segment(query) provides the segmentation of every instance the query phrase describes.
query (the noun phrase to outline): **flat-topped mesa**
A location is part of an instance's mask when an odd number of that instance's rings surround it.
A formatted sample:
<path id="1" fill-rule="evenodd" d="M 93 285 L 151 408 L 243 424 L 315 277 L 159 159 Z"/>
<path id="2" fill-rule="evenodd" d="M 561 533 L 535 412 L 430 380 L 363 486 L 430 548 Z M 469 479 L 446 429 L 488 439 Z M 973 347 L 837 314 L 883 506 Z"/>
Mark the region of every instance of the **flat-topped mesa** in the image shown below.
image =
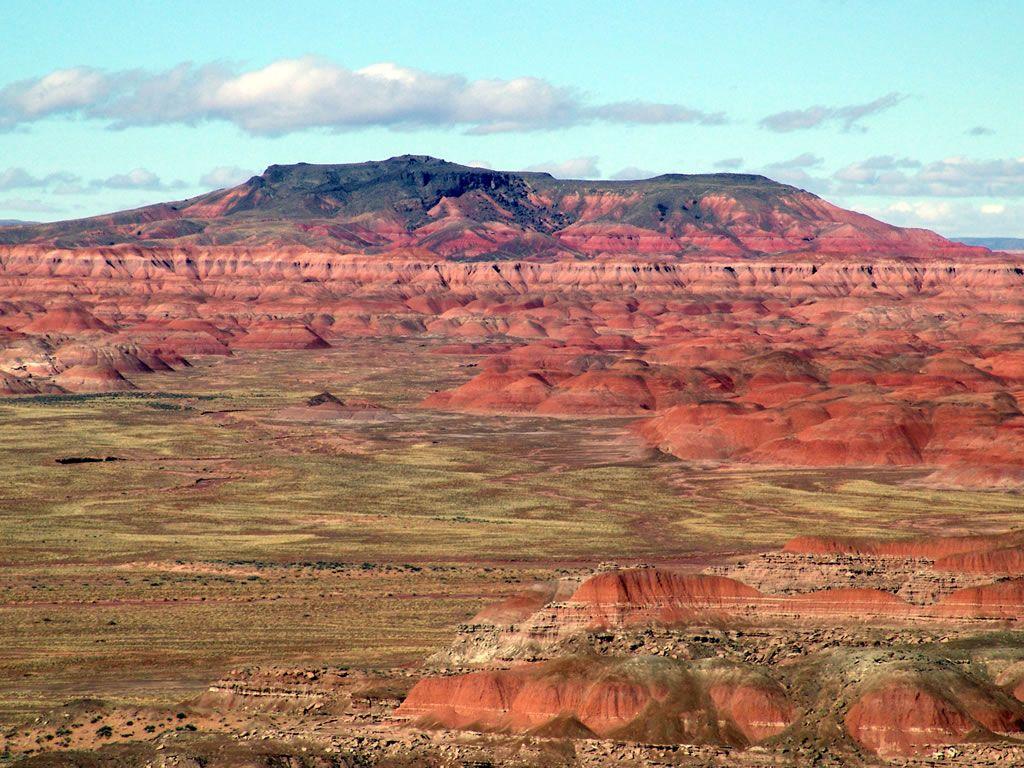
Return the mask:
<path id="1" fill-rule="evenodd" d="M 946 570 L 971 570 L 984 571 L 989 569 L 982 567 L 983 560 L 967 557 L 995 551 L 1008 550 L 1001 555 L 1013 564 L 1014 550 L 1024 544 L 1024 532 L 1012 531 L 1007 533 L 988 535 L 958 536 L 931 536 L 892 540 L 885 540 L 814 536 L 798 536 L 787 542 L 782 549 L 787 552 L 806 554 L 842 554 L 877 557 L 918 558 L 936 561 L 936 566 Z M 961 564 L 968 567 L 960 568 Z"/>
<path id="2" fill-rule="evenodd" d="M 1024 418 L 1017 400 L 1024 378 L 1020 313 L 1024 271 L 1018 258 L 960 246 L 924 231 L 900 229 L 833 206 L 806 192 L 753 175 L 666 175 L 640 181 L 567 181 L 544 174 L 494 171 L 409 155 L 370 164 L 274 166 L 243 184 L 187 200 L 77 221 L 5 228 L 0 234 L 0 395 L 146 388 L 145 371 L 184 367 L 193 355 L 247 355 L 254 350 L 324 350 L 355 338 L 421 338 L 426 347 L 442 342 L 450 354 L 486 355 L 420 402 L 431 409 L 568 418 L 635 416 L 628 439 L 683 461 L 779 466 L 927 468 L 929 484 L 983 487 L 1024 486 Z M 353 415 L 291 410 L 283 417 L 305 422 Z M 988 570 L 1017 568 L 1005 553 Z"/>
<path id="3" fill-rule="evenodd" d="M 697 574 L 682 574 L 659 568 L 637 568 L 607 571 L 585 580 L 571 597 L 570 602 L 601 606 L 614 605 L 638 607 L 666 605 L 680 605 L 710 607 L 746 602 L 761 595 L 757 590 L 733 579 L 721 576 Z"/>
<path id="4" fill-rule="evenodd" d="M 275 165 L 240 185 L 187 199 L 74 221 L 9 227 L 0 230 L 0 245 L 34 244 L 60 248 L 88 248 L 133 245 L 145 248 L 230 247 L 299 247 L 321 252 L 379 254 L 419 254 L 447 260 L 558 260 L 614 256 L 683 258 L 711 254 L 737 259 L 782 254 L 891 257 L 900 259 L 980 257 L 990 253 L 987 249 L 954 243 L 926 230 L 898 228 L 831 204 L 803 190 L 751 174 L 667 174 L 637 181 L 560 180 L 544 173 L 510 172 L 465 166 L 430 157 L 405 155 L 382 161 L 337 165 Z"/>
<path id="5" fill-rule="evenodd" d="M 901 557 L 904 569 L 894 578 L 879 578 L 878 572 L 892 566 L 889 554 L 847 554 L 841 550 L 800 554 L 790 550 L 773 559 L 756 558 L 732 569 L 738 579 L 716 573 L 685 573 L 661 566 L 604 569 L 579 581 L 574 579 L 532 587 L 481 611 L 472 623 L 499 627 L 501 640 L 487 652 L 478 655 L 471 639 L 453 658 L 531 658 L 520 654 L 520 650 L 541 651 L 582 633 L 654 627 L 675 628 L 697 624 L 737 621 L 791 626 L 841 618 L 854 621 L 895 622 L 901 626 L 1002 620 L 1024 621 L 1024 578 L 999 579 L 994 573 L 940 571 L 929 558 Z M 760 589 L 740 580 L 749 576 L 764 588 Z M 862 550 L 883 542 L 860 541 Z M 805 581 L 801 567 L 807 567 L 813 583 Z"/>

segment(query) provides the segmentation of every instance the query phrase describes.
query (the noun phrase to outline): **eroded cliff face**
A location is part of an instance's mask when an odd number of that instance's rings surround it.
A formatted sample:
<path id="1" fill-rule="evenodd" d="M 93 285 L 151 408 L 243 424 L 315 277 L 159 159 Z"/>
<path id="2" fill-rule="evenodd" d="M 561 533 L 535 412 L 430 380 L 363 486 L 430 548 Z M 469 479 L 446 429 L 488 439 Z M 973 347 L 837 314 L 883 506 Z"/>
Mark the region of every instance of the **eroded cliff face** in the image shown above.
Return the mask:
<path id="1" fill-rule="evenodd" d="M 754 259 L 726 257 L 707 251 L 687 255 L 686 260 L 650 257 L 636 251 L 622 255 L 602 254 L 593 258 L 541 262 L 524 259 L 469 261 L 442 259 L 418 249 L 398 249 L 377 254 L 341 253 L 295 246 L 202 246 L 165 244 L 155 247 L 128 245 L 69 248 L 35 244 L 0 244 L 0 261 L 5 275 L 44 278 L 89 278 L 97 280 L 164 280 L 172 282 L 231 277 L 271 280 L 307 279 L 331 283 L 368 285 L 396 277 L 407 283 L 426 273 L 455 286 L 474 285 L 504 290 L 508 285 L 536 289 L 551 286 L 584 288 L 621 296 L 624 288 L 635 287 L 649 293 L 668 288 L 728 289 L 777 286 L 790 297 L 802 284 L 807 290 L 838 295 L 855 291 L 894 291 L 902 295 L 943 288 L 959 289 L 1020 287 L 1024 278 L 1024 264 L 1008 255 L 973 249 L 955 256 L 941 249 L 930 250 L 919 259 L 894 258 L 869 250 L 850 252 L 841 258 L 807 252 Z"/>
<path id="2" fill-rule="evenodd" d="M 383 161 L 341 165 L 301 164 L 271 167 L 237 187 L 215 191 L 194 198 L 80 220 L 9 228 L 0 233 L 0 243 L 82 248 L 127 245 L 149 248 L 230 246 L 276 248 L 298 247 L 329 253 L 385 253 L 410 250 L 441 260 L 509 260 L 550 261 L 584 257 L 699 257 L 707 254 L 736 258 L 770 255 L 812 255 L 846 258 L 868 253 L 901 259 L 980 256 L 987 250 L 948 241 L 930 231 L 899 228 L 833 205 L 808 192 L 752 174 L 669 174 L 638 181 L 556 180 L 548 174 L 498 171 L 464 166 L 429 157 L 407 155 Z"/>
<path id="3" fill-rule="evenodd" d="M 934 467 L 937 481 L 977 485 L 1017 485 L 1024 479 L 1024 421 L 1017 401 L 1024 389 L 1024 268 L 996 255 L 966 261 L 836 260 L 665 259 L 457 262 L 425 258 L 417 252 L 369 255 L 316 252 L 300 248 L 145 248 L 133 246 L 69 250 L 22 244 L 0 249 L 0 372 L 5 393 L 108 391 L 144 386 L 144 372 L 186 366 L 190 357 L 252 349 L 314 349 L 344 342 L 345 337 L 420 337 L 449 342 L 435 351 L 472 358 L 480 373 L 459 387 L 437 393 L 423 404 L 429 408 L 563 417 L 636 416 L 635 431 L 653 446 L 682 460 L 825 466 L 845 465 Z"/>
<path id="4" fill-rule="evenodd" d="M 460 628 L 456 642 L 427 661 L 431 670 L 414 685 L 395 714 L 421 726 L 586 738 L 742 747 L 762 745 L 761 753 L 815 742 L 844 765 L 879 764 L 869 756 L 933 765 L 939 750 L 971 749 L 975 743 L 991 744 L 997 759 L 1012 762 L 1024 725 L 1022 666 L 1011 629 L 1024 619 L 1024 595 L 1016 566 L 989 563 L 990 571 L 962 570 L 950 557 L 1020 548 L 1024 532 L 1015 530 L 989 535 L 950 537 L 923 536 L 894 540 L 801 536 L 789 541 L 781 552 L 771 552 L 704 569 L 614 565 L 531 587 L 482 612 Z"/>

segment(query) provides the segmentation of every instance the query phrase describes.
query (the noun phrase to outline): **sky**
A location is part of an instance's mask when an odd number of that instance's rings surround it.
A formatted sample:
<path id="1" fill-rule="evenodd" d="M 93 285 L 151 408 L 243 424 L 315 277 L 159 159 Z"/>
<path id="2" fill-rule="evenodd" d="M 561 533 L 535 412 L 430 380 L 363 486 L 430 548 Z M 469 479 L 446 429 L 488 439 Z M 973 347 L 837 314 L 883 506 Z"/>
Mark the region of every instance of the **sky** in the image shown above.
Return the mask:
<path id="1" fill-rule="evenodd" d="M 383 2 L 80 0 L 3 0 L 0 25 L 6 32 L 0 62 L 0 219 L 49 220 L 75 218 L 193 195 L 242 181 L 273 163 L 341 163 L 420 153 L 503 170 L 545 170 L 564 178 L 641 178 L 662 173 L 751 172 L 764 174 L 895 224 L 928 227 L 948 236 L 1024 236 L 1024 0 L 857 2 L 850 0 L 667 2 Z"/>

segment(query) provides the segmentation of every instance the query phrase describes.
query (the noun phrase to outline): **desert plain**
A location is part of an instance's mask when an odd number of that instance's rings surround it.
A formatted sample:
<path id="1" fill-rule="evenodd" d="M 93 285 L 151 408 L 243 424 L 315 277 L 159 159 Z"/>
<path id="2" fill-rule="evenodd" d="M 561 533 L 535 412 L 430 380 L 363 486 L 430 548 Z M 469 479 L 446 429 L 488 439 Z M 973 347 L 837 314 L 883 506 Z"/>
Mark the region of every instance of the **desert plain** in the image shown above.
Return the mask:
<path id="1" fill-rule="evenodd" d="M 544 174 L 506 174 L 408 156 L 352 166 L 275 166 L 245 184 L 192 199 L 76 222 L 0 229 L 0 441 L 5 459 L 0 470 L 0 760 L 17 765 L 345 766 L 620 765 L 1012 765 L 1024 762 L 1024 414 L 1024 336 L 1021 258 L 886 225 L 755 175 L 664 176 L 642 182 L 559 182 Z"/>

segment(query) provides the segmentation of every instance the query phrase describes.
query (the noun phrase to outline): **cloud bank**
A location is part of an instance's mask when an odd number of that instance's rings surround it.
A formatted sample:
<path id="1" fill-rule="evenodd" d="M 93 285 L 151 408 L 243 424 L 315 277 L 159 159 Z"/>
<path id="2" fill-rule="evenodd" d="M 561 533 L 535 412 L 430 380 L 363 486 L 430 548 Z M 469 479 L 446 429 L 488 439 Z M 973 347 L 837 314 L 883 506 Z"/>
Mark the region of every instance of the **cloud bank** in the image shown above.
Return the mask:
<path id="1" fill-rule="evenodd" d="M 1024 228 L 1020 225 L 1024 218 L 1024 205 L 1018 204 L 989 203 L 976 205 L 963 201 L 939 200 L 899 200 L 881 207 L 867 207 L 864 212 L 899 226 L 922 227 L 939 231 L 951 236 L 996 236 L 1019 237 L 1024 236 Z"/>
<path id="2" fill-rule="evenodd" d="M 897 106 L 907 98 L 906 94 L 891 92 L 869 102 L 842 106 L 832 106 L 816 105 L 803 109 L 778 112 L 765 117 L 758 123 L 763 129 L 782 133 L 815 128 L 830 124 L 838 124 L 844 132 L 867 130 L 860 124 L 864 119 L 873 116 Z"/>
<path id="3" fill-rule="evenodd" d="M 912 159 L 878 156 L 839 169 L 834 175 L 836 191 L 843 194 L 932 197 L 1024 197 L 1024 157 L 1007 159 L 975 160 L 963 157 L 954 157 L 927 163 L 921 163 Z"/>
<path id="4" fill-rule="evenodd" d="M 23 189 L 35 189 L 47 191 L 60 195 L 83 195 L 102 190 L 171 191 L 185 189 L 191 186 L 182 180 L 164 181 L 157 173 L 141 167 L 107 177 L 87 180 L 76 174 L 66 171 L 61 171 L 45 174 L 35 174 L 21 167 L 11 167 L 0 171 L 0 191 Z M 205 185 L 208 179 L 234 178 L 231 173 L 245 174 L 241 169 L 219 167 L 211 170 L 200 179 L 200 185 Z"/>
<path id="5" fill-rule="evenodd" d="M 162 72 L 127 70 L 110 72 L 88 67 L 75 67 L 8 84 L 0 89 L 0 129 L 11 129 L 56 115 L 104 121 L 113 128 L 167 124 L 193 125 L 209 121 L 225 121 L 252 135 L 271 136 L 314 128 L 344 131 L 370 127 L 402 129 L 457 126 L 472 134 L 531 131 L 599 122 L 623 124 L 685 124 L 718 125 L 727 121 L 724 113 L 711 113 L 680 104 L 631 101 L 589 105 L 575 89 L 558 86 L 537 77 L 472 80 L 458 74 L 436 74 L 391 63 L 379 63 L 355 71 L 318 57 L 279 60 L 261 68 L 243 71 L 225 64 L 182 64 Z"/>
<path id="6" fill-rule="evenodd" d="M 243 183 L 253 176 L 258 175 L 258 171 L 241 168 L 237 166 L 217 166 L 201 176 L 198 181 L 200 187 L 215 189 L 230 187 Z"/>
<path id="7" fill-rule="evenodd" d="M 567 179 L 598 179 L 601 175 L 598 165 L 599 158 L 595 156 L 583 156 L 559 162 L 550 161 L 530 166 L 523 170 L 549 173 L 556 178 Z"/>

